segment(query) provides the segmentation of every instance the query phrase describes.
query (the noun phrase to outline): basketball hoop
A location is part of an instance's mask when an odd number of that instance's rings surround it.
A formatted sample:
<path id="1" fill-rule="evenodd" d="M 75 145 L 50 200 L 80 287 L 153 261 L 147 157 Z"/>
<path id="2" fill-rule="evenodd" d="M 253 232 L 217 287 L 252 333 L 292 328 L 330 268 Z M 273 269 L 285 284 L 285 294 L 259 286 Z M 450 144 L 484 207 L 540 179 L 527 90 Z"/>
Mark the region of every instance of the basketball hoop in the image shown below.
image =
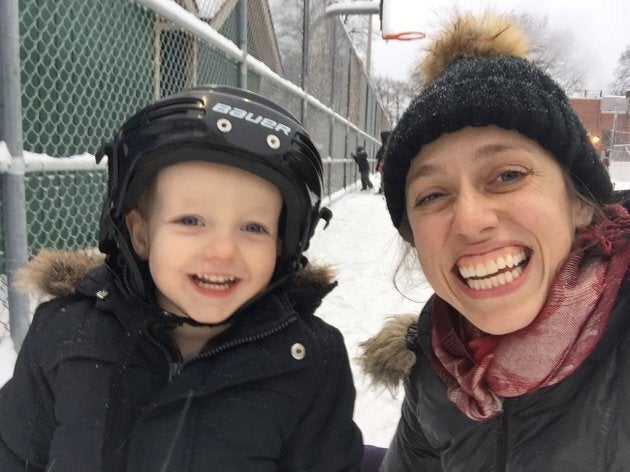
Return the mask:
<path id="1" fill-rule="evenodd" d="M 396 40 L 403 41 L 416 40 L 425 38 L 425 33 L 421 32 L 416 32 L 411 31 L 407 32 L 388 33 L 382 32 L 382 38 L 385 40 Z"/>
<path id="2" fill-rule="evenodd" d="M 381 35 L 384 40 L 390 40 L 407 41 L 421 39 L 425 38 L 425 33 L 418 31 L 419 25 L 416 17 L 410 18 L 406 13 L 405 2 L 409 3 L 419 1 L 417 0 L 381 0 L 381 14 L 380 18 L 381 24 Z"/>

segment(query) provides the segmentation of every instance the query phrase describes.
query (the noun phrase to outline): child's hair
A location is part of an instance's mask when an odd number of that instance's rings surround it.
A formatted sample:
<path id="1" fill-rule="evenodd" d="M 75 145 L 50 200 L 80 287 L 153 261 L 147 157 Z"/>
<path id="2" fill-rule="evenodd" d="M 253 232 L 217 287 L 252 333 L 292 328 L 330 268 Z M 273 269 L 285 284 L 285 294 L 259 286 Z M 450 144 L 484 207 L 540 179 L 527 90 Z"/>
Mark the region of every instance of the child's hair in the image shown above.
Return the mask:
<path id="1" fill-rule="evenodd" d="M 100 225 L 99 249 L 107 255 L 107 263 L 119 277 L 125 290 L 141 300 L 150 300 L 152 284 L 146 264 L 138 259 L 131 246 L 125 222 L 126 213 L 137 207 L 140 199 L 161 169 L 174 164 L 194 160 L 206 161 L 237 167 L 262 177 L 277 187 L 283 198 L 283 207 L 279 224 L 279 237 L 282 242 L 282 248 L 271 283 L 275 287 L 291 278 L 305 262 L 304 255 L 319 218 L 330 219 L 330 210 L 320 207 L 323 189 L 321 157 L 306 131 L 291 114 L 276 104 L 252 92 L 227 86 L 205 85 L 162 99 L 140 110 L 124 123 L 111 142 L 103 145 L 96 155 L 98 162 L 104 155 L 108 157 L 108 184 Z"/>

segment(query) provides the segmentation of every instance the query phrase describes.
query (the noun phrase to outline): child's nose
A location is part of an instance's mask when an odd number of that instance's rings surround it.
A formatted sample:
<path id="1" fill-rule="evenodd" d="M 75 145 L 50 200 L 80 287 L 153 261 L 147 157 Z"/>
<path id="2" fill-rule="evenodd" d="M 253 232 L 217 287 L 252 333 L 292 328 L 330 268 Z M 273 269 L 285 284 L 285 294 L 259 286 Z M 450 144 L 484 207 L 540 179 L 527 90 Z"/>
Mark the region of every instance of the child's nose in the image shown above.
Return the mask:
<path id="1" fill-rule="evenodd" d="M 217 231 L 205 242 L 204 249 L 204 257 L 211 258 L 228 259 L 233 256 L 236 250 L 236 245 L 235 240 L 232 234 L 226 231 Z"/>

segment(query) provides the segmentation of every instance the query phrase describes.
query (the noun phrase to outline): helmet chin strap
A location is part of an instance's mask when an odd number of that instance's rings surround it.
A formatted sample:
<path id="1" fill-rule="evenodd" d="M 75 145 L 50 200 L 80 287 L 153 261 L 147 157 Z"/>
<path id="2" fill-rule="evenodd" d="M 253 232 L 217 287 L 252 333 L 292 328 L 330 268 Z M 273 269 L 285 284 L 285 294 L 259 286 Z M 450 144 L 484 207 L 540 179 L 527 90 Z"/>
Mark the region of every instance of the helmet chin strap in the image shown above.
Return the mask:
<path id="1" fill-rule="evenodd" d="M 160 308 L 161 317 L 166 321 L 177 326 L 181 326 L 185 324 L 196 327 L 218 327 L 233 323 L 240 319 L 250 306 L 288 281 L 296 274 L 296 272 L 307 265 L 308 261 L 305 256 L 301 256 L 300 262 L 295 270 L 284 274 L 276 278 L 263 290 L 247 301 L 242 305 L 233 313 L 224 320 L 216 323 L 206 322 L 200 322 L 195 320 L 189 316 L 179 316 Z"/>

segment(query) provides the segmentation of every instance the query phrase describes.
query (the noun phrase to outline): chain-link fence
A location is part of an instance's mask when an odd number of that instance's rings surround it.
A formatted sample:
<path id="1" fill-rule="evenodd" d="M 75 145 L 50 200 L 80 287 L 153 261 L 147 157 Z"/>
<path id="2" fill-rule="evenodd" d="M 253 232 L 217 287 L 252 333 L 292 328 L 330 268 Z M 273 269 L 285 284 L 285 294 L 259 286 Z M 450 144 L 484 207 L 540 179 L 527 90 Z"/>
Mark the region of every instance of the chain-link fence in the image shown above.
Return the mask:
<path id="1" fill-rule="evenodd" d="M 610 155 L 609 157 L 611 162 L 619 162 L 630 163 L 630 132 L 624 131 L 614 130 L 610 132 L 610 149 L 609 151 Z M 626 122 L 629 119 L 625 116 Z M 626 124 L 626 130 L 628 127 Z"/>
<path id="2" fill-rule="evenodd" d="M 92 155 L 102 142 L 109 139 L 126 117 L 153 100 L 197 84 L 212 83 L 243 87 L 270 97 L 301 118 L 325 160 L 325 185 L 329 196 L 357 180 L 355 164 L 346 157 L 361 143 L 372 158 L 379 144 L 375 137 L 389 125 L 340 20 L 331 17 L 320 23 L 313 37 L 326 39 L 311 56 L 308 93 L 282 77 L 283 65 L 274 27 L 274 20 L 266 0 L 4 0 L 0 17 L 10 3 L 17 5 L 19 33 L 19 75 L 21 86 L 19 115 L 11 112 L 12 97 L 8 97 L 11 74 L 6 59 L 10 54 L 8 42 L 0 42 L 0 113 L 0 141 L 19 142 L 0 149 L 0 164 L 5 175 L 20 155 L 26 162 L 23 179 L 24 201 L 3 188 L 0 212 L 9 214 L 6 208 L 11 202 L 11 213 L 23 211 L 28 255 L 35 254 L 41 247 L 83 248 L 96 246 L 98 221 L 105 179 L 104 170 L 82 159 L 50 158 L 46 156 Z M 0 337 L 9 333 L 8 287 L 12 274 L 0 276 Z M 21 231 L 18 214 L 14 222 L 5 214 L 0 243 L 0 267 L 12 258 L 4 242 Z M 10 136 L 12 120 L 22 120 L 21 136 Z M 310 3 L 323 11 L 325 1 Z"/>

